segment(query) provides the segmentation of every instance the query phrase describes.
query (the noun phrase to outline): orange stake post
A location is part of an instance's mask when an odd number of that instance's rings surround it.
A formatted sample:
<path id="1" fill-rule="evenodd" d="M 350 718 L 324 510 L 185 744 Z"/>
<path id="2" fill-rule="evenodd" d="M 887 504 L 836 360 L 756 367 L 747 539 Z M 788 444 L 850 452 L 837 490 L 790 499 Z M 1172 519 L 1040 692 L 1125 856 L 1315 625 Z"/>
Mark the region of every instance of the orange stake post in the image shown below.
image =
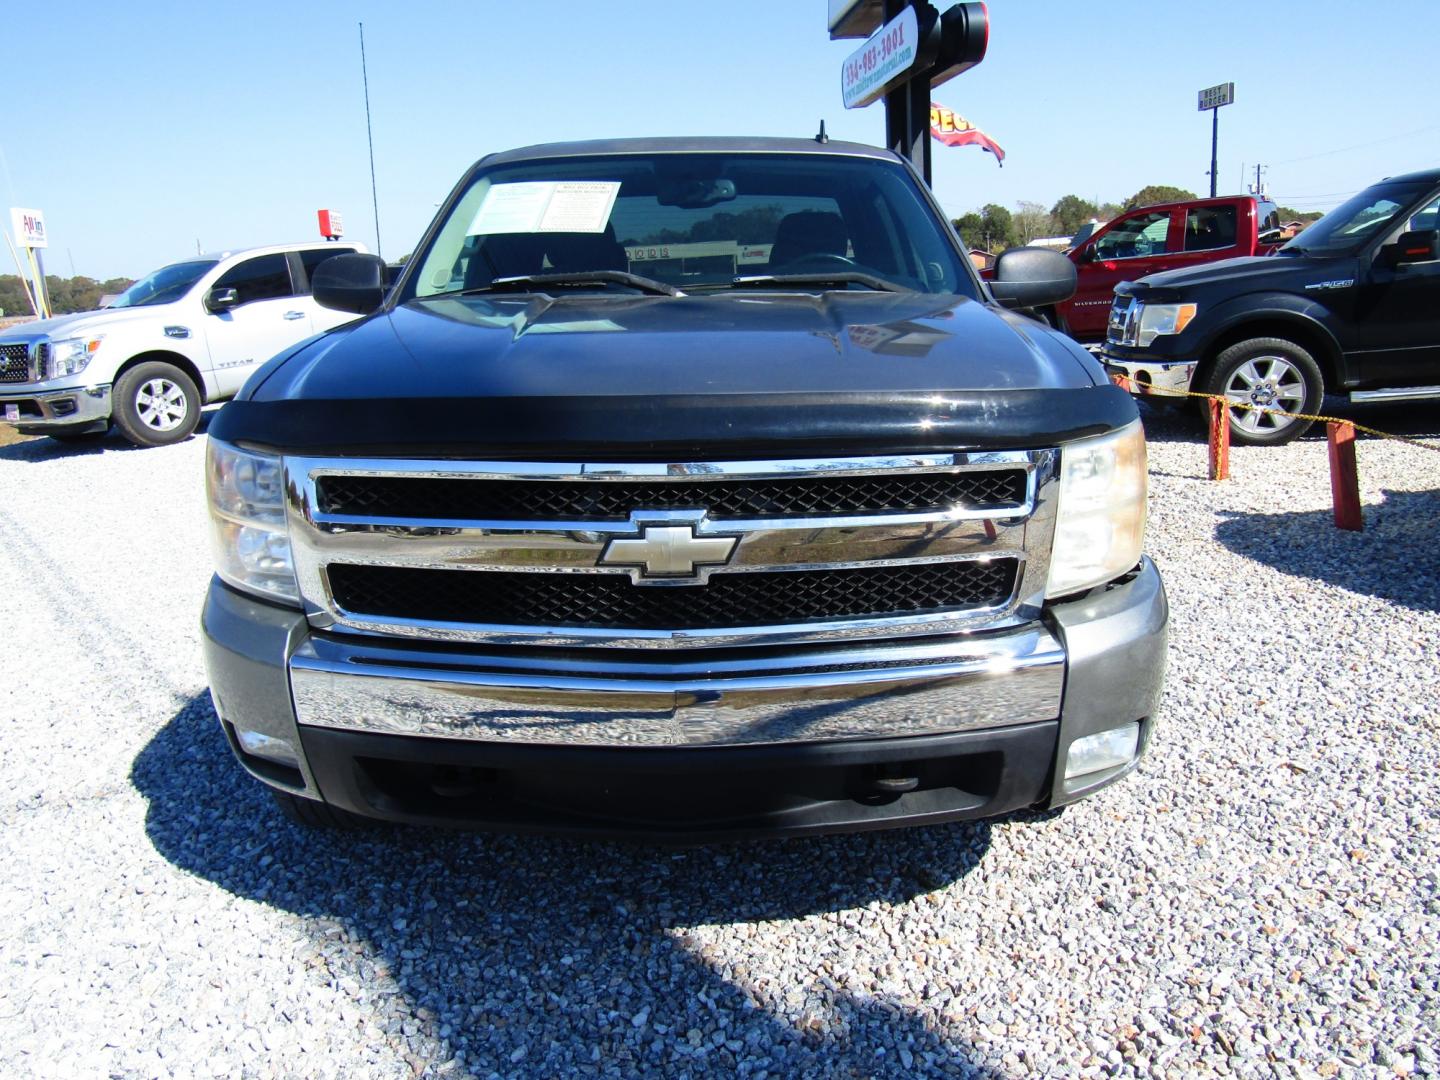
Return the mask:
<path id="1" fill-rule="evenodd" d="M 1216 398 L 1211 398 L 1208 403 L 1210 412 L 1209 441 L 1209 480 L 1224 480 L 1229 479 L 1230 422 L 1228 403 Z"/>
<path id="2" fill-rule="evenodd" d="M 1339 528 L 1354 531 L 1363 531 L 1364 525 L 1358 486 L 1358 475 L 1355 445 L 1355 428 L 1351 423 L 1327 422 L 1327 435 L 1334 518 L 1335 525 Z"/>

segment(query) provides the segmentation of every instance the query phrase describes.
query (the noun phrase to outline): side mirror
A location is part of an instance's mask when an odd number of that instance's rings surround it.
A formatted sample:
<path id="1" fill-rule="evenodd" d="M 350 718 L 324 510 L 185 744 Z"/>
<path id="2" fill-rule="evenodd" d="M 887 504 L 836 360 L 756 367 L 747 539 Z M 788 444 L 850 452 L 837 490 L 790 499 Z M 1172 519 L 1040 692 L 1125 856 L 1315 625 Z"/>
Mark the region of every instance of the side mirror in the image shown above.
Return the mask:
<path id="1" fill-rule="evenodd" d="M 358 314 L 369 314 L 377 309 L 383 301 L 387 290 L 387 268 L 383 259 L 376 255 L 355 253 L 334 256 L 320 263 L 311 276 L 311 293 L 316 302 L 326 308 Z"/>
<path id="2" fill-rule="evenodd" d="M 1435 261 L 1440 258 L 1440 231 L 1434 230 L 1403 232 L 1395 243 L 1381 248 L 1381 255 L 1388 264 L 1393 267 L 1411 263 Z"/>
<path id="3" fill-rule="evenodd" d="M 991 294 L 998 303 L 1008 308 L 1028 308 L 1060 303 L 1070 298 L 1076 292 L 1077 276 L 1074 264 L 1060 252 L 1038 247 L 1021 247 L 1004 250 L 996 261 L 994 278 L 990 283 Z"/>
<path id="4" fill-rule="evenodd" d="M 1086 264 L 1096 262 L 1098 257 L 1096 245 L 1092 244 L 1084 249 L 1079 256 L 1079 263 Z"/>
<path id="5" fill-rule="evenodd" d="M 228 310 L 238 305 L 238 294 L 235 288 L 216 288 L 209 290 L 204 299 L 204 305 L 209 312 L 218 314 Z"/>

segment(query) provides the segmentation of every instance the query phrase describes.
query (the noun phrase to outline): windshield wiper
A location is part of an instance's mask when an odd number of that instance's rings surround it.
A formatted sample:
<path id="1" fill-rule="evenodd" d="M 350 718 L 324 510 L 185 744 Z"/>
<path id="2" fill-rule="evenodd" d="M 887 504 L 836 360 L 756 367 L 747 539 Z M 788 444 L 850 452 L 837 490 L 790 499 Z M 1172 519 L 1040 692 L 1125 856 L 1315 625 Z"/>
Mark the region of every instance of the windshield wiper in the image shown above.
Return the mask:
<path id="1" fill-rule="evenodd" d="M 677 297 L 687 295 L 668 283 L 624 271 L 612 270 L 596 270 L 570 273 L 560 272 L 499 277 L 484 285 L 439 295 L 469 295 L 478 293 L 508 291 L 524 291 L 552 286 L 569 287 L 583 287 L 610 284 L 628 286 L 649 294 Z"/>
<path id="2" fill-rule="evenodd" d="M 814 286 L 858 284 L 877 290 L 895 292 L 912 291 L 878 276 L 858 271 L 842 271 L 825 273 L 741 276 L 733 277 L 732 286 L 761 287 Z"/>

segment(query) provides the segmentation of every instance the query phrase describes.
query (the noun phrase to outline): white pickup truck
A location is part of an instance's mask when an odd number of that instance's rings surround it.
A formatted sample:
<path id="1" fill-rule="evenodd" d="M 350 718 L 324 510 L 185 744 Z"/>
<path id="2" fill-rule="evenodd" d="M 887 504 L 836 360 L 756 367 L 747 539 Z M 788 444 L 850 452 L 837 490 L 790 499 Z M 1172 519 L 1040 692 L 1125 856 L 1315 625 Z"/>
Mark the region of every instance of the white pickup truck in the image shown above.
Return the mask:
<path id="1" fill-rule="evenodd" d="M 0 418 L 24 433 L 75 441 L 105 434 L 112 419 L 127 439 L 139 446 L 158 446 L 183 440 L 195 430 L 203 404 L 232 398 L 255 368 L 283 350 L 355 317 L 318 306 L 310 296 L 309 275 L 328 257 L 365 251 L 360 244 L 315 242 L 271 246 L 207 255 L 168 265 L 139 280 L 104 309 L 41 320 L 0 331 Z"/>

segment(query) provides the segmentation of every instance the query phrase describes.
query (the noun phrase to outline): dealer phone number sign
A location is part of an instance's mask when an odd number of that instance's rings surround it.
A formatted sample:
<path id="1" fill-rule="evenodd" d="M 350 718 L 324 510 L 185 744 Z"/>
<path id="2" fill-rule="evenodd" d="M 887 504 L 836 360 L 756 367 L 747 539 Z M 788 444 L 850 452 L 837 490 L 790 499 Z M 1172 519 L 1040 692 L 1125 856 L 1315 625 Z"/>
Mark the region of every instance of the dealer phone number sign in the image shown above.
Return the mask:
<path id="1" fill-rule="evenodd" d="M 915 8 L 907 6 L 897 17 L 886 24 L 842 64 L 842 96 L 845 108 L 855 108 L 867 105 L 882 95 L 887 84 L 915 63 L 918 36 L 918 26 Z"/>

